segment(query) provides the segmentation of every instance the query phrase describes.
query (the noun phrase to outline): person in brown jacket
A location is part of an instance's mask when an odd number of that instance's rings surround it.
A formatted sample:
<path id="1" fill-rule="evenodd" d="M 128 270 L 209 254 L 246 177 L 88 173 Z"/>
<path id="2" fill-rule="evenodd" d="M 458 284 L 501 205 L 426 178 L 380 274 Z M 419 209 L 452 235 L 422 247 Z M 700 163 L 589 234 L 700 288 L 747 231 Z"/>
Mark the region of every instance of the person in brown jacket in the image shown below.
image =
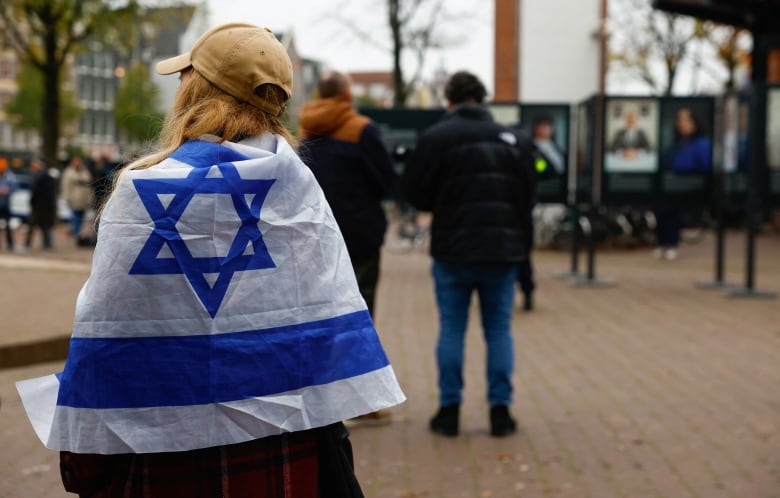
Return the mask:
<path id="1" fill-rule="evenodd" d="M 68 166 L 64 169 L 61 181 L 61 193 L 72 213 L 71 218 L 71 235 L 78 241 L 81 229 L 86 212 L 91 208 L 93 203 L 92 176 L 90 172 L 83 163 L 83 159 L 78 156 L 74 156 L 70 161 Z"/>

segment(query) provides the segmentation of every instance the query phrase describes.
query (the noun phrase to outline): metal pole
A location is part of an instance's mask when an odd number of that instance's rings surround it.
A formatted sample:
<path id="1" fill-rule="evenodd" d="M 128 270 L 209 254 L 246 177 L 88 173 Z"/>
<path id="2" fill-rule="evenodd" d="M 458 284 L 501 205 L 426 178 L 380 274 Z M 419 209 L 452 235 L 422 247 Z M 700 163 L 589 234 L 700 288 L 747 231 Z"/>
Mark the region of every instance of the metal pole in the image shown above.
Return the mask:
<path id="1" fill-rule="evenodd" d="M 752 58 L 753 83 L 750 99 L 750 109 L 751 115 L 749 127 L 750 145 L 746 210 L 747 237 L 746 244 L 745 288 L 732 290 L 729 294 L 736 297 L 776 297 L 776 293 L 769 291 L 759 291 L 755 289 L 755 241 L 758 230 L 758 222 L 762 209 L 761 197 L 764 193 L 759 185 L 759 172 L 764 172 L 766 168 L 767 85 L 769 45 L 771 41 L 769 34 L 763 31 L 757 30 L 754 34 L 754 48 Z"/>

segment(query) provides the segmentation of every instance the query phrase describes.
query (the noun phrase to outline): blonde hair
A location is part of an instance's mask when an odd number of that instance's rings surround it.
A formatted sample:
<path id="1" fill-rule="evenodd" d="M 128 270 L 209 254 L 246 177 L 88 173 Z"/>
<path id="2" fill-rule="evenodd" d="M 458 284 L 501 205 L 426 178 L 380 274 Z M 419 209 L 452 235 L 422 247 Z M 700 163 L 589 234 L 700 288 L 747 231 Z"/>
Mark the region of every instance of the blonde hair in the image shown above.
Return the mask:
<path id="1" fill-rule="evenodd" d="M 280 135 L 292 145 L 296 145 L 295 140 L 282 123 L 278 116 L 274 116 L 248 103 L 241 101 L 219 89 L 203 77 L 196 70 L 191 70 L 190 76 L 178 90 L 172 108 L 167 114 L 160 134 L 158 151 L 137 159 L 128 165 L 127 169 L 144 169 L 157 164 L 169 156 L 186 141 L 196 139 L 202 135 L 209 134 L 219 137 L 219 142 L 228 141 L 239 141 L 247 137 L 268 132 Z M 287 99 L 285 92 L 280 88 L 270 84 L 264 84 L 257 88 L 255 93 L 266 101 L 283 107 Z"/>
<path id="2" fill-rule="evenodd" d="M 179 87 L 172 107 L 166 115 L 158 141 L 158 150 L 135 160 L 122 169 L 114 178 L 112 191 L 120 179 L 122 171 L 148 168 L 161 162 L 186 142 L 207 134 L 219 137 L 219 142 L 229 141 L 236 142 L 248 137 L 268 132 L 282 136 L 293 147 L 297 147 L 297 141 L 282 123 L 280 116 L 276 116 L 235 98 L 215 86 L 193 69 L 190 69 L 190 75 Z M 255 94 L 269 102 L 284 107 L 288 97 L 282 88 L 269 84 L 264 84 L 255 89 Z M 105 203 L 99 209 L 95 221 L 96 225 Z"/>

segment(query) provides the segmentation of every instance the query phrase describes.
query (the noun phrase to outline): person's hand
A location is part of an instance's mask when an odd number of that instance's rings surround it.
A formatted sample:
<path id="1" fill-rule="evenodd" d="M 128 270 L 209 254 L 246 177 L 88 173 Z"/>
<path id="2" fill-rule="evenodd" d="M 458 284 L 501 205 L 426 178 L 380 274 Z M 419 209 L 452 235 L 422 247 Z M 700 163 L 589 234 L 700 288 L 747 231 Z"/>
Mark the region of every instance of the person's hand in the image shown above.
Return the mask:
<path id="1" fill-rule="evenodd" d="M 622 157 L 628 159 L 633 159 L 638 157 L 639 153 L 637 149 L 631 148 L 627 148 L 622 150 Z"/>
<path id="2" fill-rule="evenodd" d="M 9 187 L 4 185 L 5 186 L 0 186 L 0 195 L 7 195 L 10 193 L 10 189 Z"/>

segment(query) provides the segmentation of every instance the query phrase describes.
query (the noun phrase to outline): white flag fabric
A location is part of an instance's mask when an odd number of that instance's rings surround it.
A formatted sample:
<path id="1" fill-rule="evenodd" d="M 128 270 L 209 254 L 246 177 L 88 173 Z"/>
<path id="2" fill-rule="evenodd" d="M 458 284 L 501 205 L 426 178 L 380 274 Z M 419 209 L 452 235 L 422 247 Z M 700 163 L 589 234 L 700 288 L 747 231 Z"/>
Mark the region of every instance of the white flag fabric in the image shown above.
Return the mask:
<path id="1" fill-rule="evenodd" d="M 139 453 L 181 451 L 242 442 L 266 436 L 318 427 L 398 404 L 405 400 L 359 291 L 342 236 L 315 178 L 282 137 L 266 135 L 237 143 L 217 144 L 207 139 L 187 142 L 167 159 L 150 169 L 125 171 L 101 217 L 90 276 L 78 296 L 68 359 L 62 373 L 16 383 L 34 430 L 48 448 L 79 453 Z"/>

